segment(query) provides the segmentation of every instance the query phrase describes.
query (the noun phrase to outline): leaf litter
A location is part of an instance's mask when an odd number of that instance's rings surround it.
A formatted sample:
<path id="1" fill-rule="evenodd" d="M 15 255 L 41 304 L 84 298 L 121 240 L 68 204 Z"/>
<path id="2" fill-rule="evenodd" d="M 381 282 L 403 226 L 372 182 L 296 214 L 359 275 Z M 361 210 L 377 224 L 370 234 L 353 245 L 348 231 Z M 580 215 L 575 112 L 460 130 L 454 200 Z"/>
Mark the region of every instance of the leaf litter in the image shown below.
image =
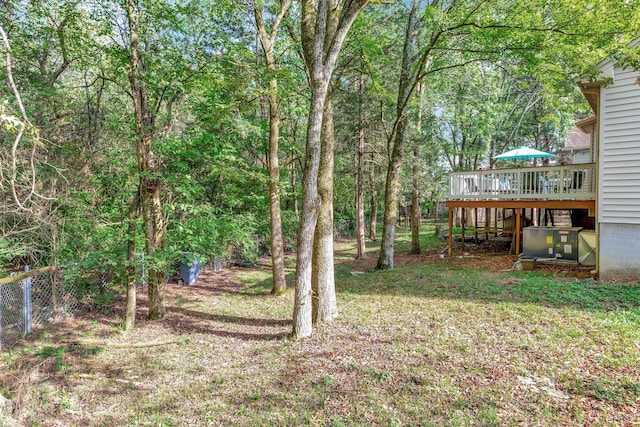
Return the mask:
<path id="1" fill-rule="evenodd" d="M 504 271 L 514 258 L 479 254 L 462 258 L 440 258 L 437 252 L 414 256 L 397 256 L 394 272 L 373 272 L 374 256 L 362 261 L 339 260 L 347 269 L 337 275 L 340 317 L 331 324 L 318 326 L 312 338 L 298 342 L 290 339 L 293 291 L 275 298 L 255 285 L 263 279 L 246 279 L 248 269 L 232 267 L 218 272 L 206 271 L 194 286 L 171 284 L 167 286 L 167 315 L 162 321 L 144 321 L 146 298 L 141 294 L 136 330 L 127 333 L 120 329 L 123 301 L 117 299 L 113 315 L 73 319 L 36 333 L 0 358 L 0 392 L 14 403 L 11 417 L 22 425 L 486 425 L 631 425 L 639 419 L 640 373 L 639 327 L 632 319 L 612 329 L 601 311 L 549 305 L 504 295 L 488 298 L 456 282 L 481 278 L 476 287 L 488 280 L 506 289 L 523 284 L 523 278 Z M 142 343 L 167 343 L 148 347 L 131 345 Z"/>

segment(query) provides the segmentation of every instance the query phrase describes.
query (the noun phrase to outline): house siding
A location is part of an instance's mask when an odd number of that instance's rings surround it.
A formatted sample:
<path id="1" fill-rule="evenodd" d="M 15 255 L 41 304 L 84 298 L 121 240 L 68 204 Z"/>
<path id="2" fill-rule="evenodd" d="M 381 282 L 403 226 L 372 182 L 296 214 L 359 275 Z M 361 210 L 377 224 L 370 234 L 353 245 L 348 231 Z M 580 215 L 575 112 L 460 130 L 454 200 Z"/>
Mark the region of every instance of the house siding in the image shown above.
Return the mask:
<path id="1" fill-rule="evenodd" d="M 630 224 L 600 224 L 599 257 L 599 275 L 602 280 L 607 281 L 636 281 L 640 276 L 640 265 L 639 261 L 640 247 L 640 225 Z"/>
<path id="2" fill-rule="evenodd" d="M 639 73 L 615 68 L 613 72 L 614 84 L 602 89 L 601 108 L 601 143 L 600 148 L 599 220 L 600 224 L 629 224 L 640 225 L 640 86 L 637 84 Z M 603 243 L 601 247 L 601 265 L 607 265 L 617 257 L 618 250 Z M 607 241 L 607 234 L 603 227 L 601 236 L 603 241 Z M 640 241 L 640 228 L 634 229 Z"/>
<path id="3" fill-rule="evenodd" d="M 573 158 L 573 164 L 578 164 L 591 163 L 591 156 L 590 151 L 587 147 L 587 149 L 576 150 L 574 153 Z"/>

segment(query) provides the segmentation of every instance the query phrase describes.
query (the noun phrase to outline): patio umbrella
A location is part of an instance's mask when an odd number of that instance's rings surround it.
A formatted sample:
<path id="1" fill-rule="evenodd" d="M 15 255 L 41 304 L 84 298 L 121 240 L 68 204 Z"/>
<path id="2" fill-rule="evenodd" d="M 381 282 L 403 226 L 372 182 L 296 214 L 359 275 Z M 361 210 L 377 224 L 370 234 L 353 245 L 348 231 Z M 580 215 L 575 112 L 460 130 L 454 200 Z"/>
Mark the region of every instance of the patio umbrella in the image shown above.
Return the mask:
<path id="1" fill-rule="evenodd" d="M 552 157 L 555 155 L 545 152 L 541 151 L 528 147 L 522 146 L 522 147 L 514 149 L 498 155 L 497 155 L 492 158 L 498 160 L 515 159 L 522 159 L 543 158 Z"/>

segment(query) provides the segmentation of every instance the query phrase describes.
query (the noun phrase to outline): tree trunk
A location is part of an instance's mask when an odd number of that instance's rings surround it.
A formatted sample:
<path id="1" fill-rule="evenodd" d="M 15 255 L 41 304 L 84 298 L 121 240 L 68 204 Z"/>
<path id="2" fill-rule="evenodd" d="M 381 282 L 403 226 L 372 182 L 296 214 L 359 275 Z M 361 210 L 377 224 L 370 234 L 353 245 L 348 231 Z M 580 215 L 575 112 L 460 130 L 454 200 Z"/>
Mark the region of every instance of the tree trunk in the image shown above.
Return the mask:
<path id="1" fill-rule="evenodd" d="M 359 11 L 367 4 L 369 0 L 358 0 L 341 5 L 339 1 L 321 0 L 302 0 L 301 40 L 311 88 L 311 102 L 308 122 L 302 194 L 302 213 L 298 238 L 296 266 L 294 313 L 293 318 L 293 335 L 298 338 L 305 338 L 312 334 L 312 314 L 311 287 L 313 244 L 318 210 L 320 202 L 318 195 L 318 175 L 320 155 L 322 120 L 328 88 L 343 42 Z"/>
<path id="2" fill-rule="evenodd" d="M 421 212 L 420 197 L 419 165 L 418 161 L 419 149 L 419 143 L 416 137 L 413 143 L 413 152 L 412 183 L 412 195 L 411 218 L 411 254 L 421 254 L 420 239 Z"/>
<path id="3" fill-rule="evenodd" d="M 313 248 L 312 282 L 313 296 L 313 323 L 329 322 L 338 316 L 335 288 L 334 266 L 333 227 L 333 185 L 334 151 L 335 136 L 334 131 L 333 106 L 330 92 L 326 98 L 322 127 L 322 143 L 318 177 L 318 194 L 320 201 Z"/>
<path id="4" fill-rule="evenodd" d="M 400 73 L 396 117 L 396 128 L 395 137 L 389 160 L 385 189 L 383 233 L 379 258 L 377 264 L 378 269 L 394 268 L 394 251 L 395 229 L 397 222 L 397 197 L 399 186 L 400 169 L 408 125 L 407 104 L 412 91 L 412 84 L 411 79 L 413 66 L 416 59 L 415 54 L 418 32 L 418 18 L 419 6 L 418 2 L 413 2 L 408 21 L 403 52 L 402 68 Z"/>
<path id="5" fill-rule="evenodd" d="M 127 286 L 126 306 L 125 317 L 125 330 L 132 330 L 135 326 L 135 322 L 137 302 L 135 269 L 136 247 L 135 241 L 136 227 L 136 222 L 139 210 L 139 194 L 134 197 L 130 205 L 127 217 L 127 242 L 128 252 L 127 256 L 128 264 L 125 271 Z"/>
<path id="6" fill-rule="evenodd" d="M 164 220 L 162 212 L 161 195 L 161 186 L 154 154 L 151 148 L 151 138 L 144 136 L 139 146 L 139 154 L 143 159 L 140 171 L 140 193 L 144 226 L 146 259 L 152 259 L 153 255 L 163 250 L 164 238 Z M 148 320 L 155 320 L 163 318 L 165 314 L 165 286 L 164 273 L 151 263 L 148 269 L 148 297 L 149 303 Z"/>
<path id="7" fill-rule="evenodd" d="M 376 268 L 381 269 L 385 269 L 394 268 L 394 252 L 395 230 L 397 222 L 397 215 L 398 209 L 397 196 L 399 188 L 400 168 L 402 161 L 402 151 L 404 148 L 405 133 L 408 126 L 408 118 L 404 117 L 398 125 L 394 146 L 388 167 L 385 190 L 383 227 L 380 253 Z"/>
<path id="8" fill-rule="evenodd" d="M 377 215 L 378 199 L 375 181 L 375 165 L 373 161 L 373 153 L 372 158 L 370 170 L 370 206 L 369 229 L 369 239 L 372 241 L 376 241 Z"/>
<path id="9" fill-rule="evenodd" d="M 144 83 L 144 64 L 139 44 L 137 24 L 137 12 L 134 0 L 125 0 L 130 33 L 130 66 L 128 70 L 132 98 L 134 103 L 138 136 L 136 153 L 139 177 L 139 193 L 142 213 L 144 222 L 145 248 L 148 258 L 163 250 L 165 228 L 161 200 L 161 181 L 159 177 L 158 164 L 151 146 L 155 128 L 155 120 L 149 104 L 148 92 Z M 149 269 L 149 281 L 148 286 L 149 308 L 148 319 L 153 320 L 162 318 L 165 313 L 164 299 L 165 295 L 164 273 L 152 264 Z"/>
<path id="10" fill-rule="evenodd" d="M 359 128 L 358 143 L 356 157 L 355 201 L 356 215 L 356 227 L 357 249 L 356 259 L 364 259 L 366 256 L 365 233 L 365 221 L 364 210 L 363 187 L 364 165 L 365 134 L 364 129 L 365 124 L 364 109 L 364 92 L 365 88 L 364 81 L 364 74 L 360 75 L 360 84 L 359 105 L 360 109 L 359 118 Z"/>
<path id="11" fill-rule="evenodd" d="M 299 209 L 298 198 L 296 189 L 297 185 L 297 174 L 296 161 L 292 160 L 291 163 L 291 179 L 292 197 L 293 201 L 294 213 L 295 217 L 299 219 L 300 215 L 299 214 Z"/>
<path id="12" fill-rule="evenodd" d="M 273 279 L 272 294 L 282 294 L 286 289 L 286 282 L 284 268 L 284 252 L 280 197 L 280 189 L 279 182 L 280 178 L 279 155 L 279 128 L 280 124 L 279 101 L 275 94 L 277 90 L 277 82 L 274 78 L 270 84 L 270 93 L 269 97 L 270 113 L 269 158 L 269 168 L 270 184 L 269 188 L 271 233 L 270 243 L 272 262 L 272 275 Z"/>
<path id="13" fill-rule="evenodd" d="M 284 270 L 284 247 L 283 243 L 280 194 L 279 140 L 280 120 L 278 88 L 278 83 L 276 77 L 270 80 L 268 99 L 269 103 L 269 143 L 268 162 L 270 181 L 269 189 L 270 209 L 270 222 L 271 228 L 270 245 L 272 261 L 272 294 L 282 294 L 286 289 L 286 282 Z M 273 49 L 278 29 L 291 4 L 291 0 L 286 0 L 281 3 L 280 9 L 273 23 L 270 35 L 267 33 L 261 10 L 254 4 L 254 14 L 256 26 L 265 57 L 268 71 L 274 76 L 276 71 L 276 60 L 273 54 Z"/>
<path id="14" fill-rule="evenodd" d="M 420 200 L 420 181 L 419 146 L 422 134 L 423 97 L 424 93 L 424 84 L 420 84 L 418 89 L 419 95 L 418 116 L 417 121 L 416 134 L 413 139 L 413 154 L 412 177 L 412 198 L 411 221 L 411 254 L 421 254 L 420 239 L 421 211 Z"/>
<path id="15" fill-rule="evenodd" d="M 322 121 L 325 99 L 327 90 L 326 85 L 318 84 L 317 80 L 313 84 L 310 110 L 308 124 L 304 174 L 302 185 L 302 212 L 298 237 L 295 284 L 294 321 L 293 333 L 296 337 L 301 338 L 310 336 L 312 332 L 312 288 L 311 284 L 312 270 L 312 258 L 314 234 L 316 225 L 319 200 L 318 195 L 318 174 L 320 155 L 320 148 Z"/>

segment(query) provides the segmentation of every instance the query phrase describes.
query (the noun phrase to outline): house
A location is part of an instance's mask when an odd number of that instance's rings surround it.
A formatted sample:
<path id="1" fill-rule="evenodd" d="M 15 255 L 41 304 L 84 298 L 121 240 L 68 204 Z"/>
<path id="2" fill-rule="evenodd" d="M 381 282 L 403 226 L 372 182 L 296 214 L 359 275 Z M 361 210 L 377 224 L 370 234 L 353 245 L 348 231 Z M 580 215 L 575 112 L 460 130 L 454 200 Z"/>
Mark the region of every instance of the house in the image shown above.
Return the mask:
<path id="1" fill-rule="evenodd" d="M 580 131 L 570 141 L 573 164 L 554 166 L 488 170 L 450 173 L 450 190 L 447 199 L 449 214 L 449 254 L 452 246 L 452 231 L 454 210 L 461 210 L 463 234 L 466 215 L 478 209 L 496 209 L 511 209 L 515 214 L 516 253 L 520 252 L 520 232 L 523 210 L 530 209 L 569 210 L 590 217 L 595 243 L 595 267 L 602 280 L 640 280 L 640 72 L 619 67 L 609 58 L 596 66 L 602 77 L 596 80 L 579 80 L 578 84 L 595 115 L 575 124 Z M 581 148 L 571 146 L 578 140 Z M 640 38 L 635 44 L 640 45 Z"/>
<path id="2" fill-rule="evenodd" d="M 632 280 L 640 280 L 640 71 L 618 67 L 613 59 L 606 59 L 596 66 L 602 77 L 596 81 L 582 80 L 577 82 L 595 114 L 593 126 L 594 149 L 597 175 L 597 198 L 598 269 L 600 277 L 605 280 L 617 279 Z M 640 39 L 634 42 L 636 46 L 640 44 Z"/>
<path id="3" fill-rule="evenodd" d="M 577 123 L 572 127 L 566 140 L 564 148 L 561 149 L 561 159 L 566 163 L 574 164 L 593 163 L 595 154 L 593 151 L 594 145 L 592 140 L 593 128 L 596 119 L 594 115 Z"/>

